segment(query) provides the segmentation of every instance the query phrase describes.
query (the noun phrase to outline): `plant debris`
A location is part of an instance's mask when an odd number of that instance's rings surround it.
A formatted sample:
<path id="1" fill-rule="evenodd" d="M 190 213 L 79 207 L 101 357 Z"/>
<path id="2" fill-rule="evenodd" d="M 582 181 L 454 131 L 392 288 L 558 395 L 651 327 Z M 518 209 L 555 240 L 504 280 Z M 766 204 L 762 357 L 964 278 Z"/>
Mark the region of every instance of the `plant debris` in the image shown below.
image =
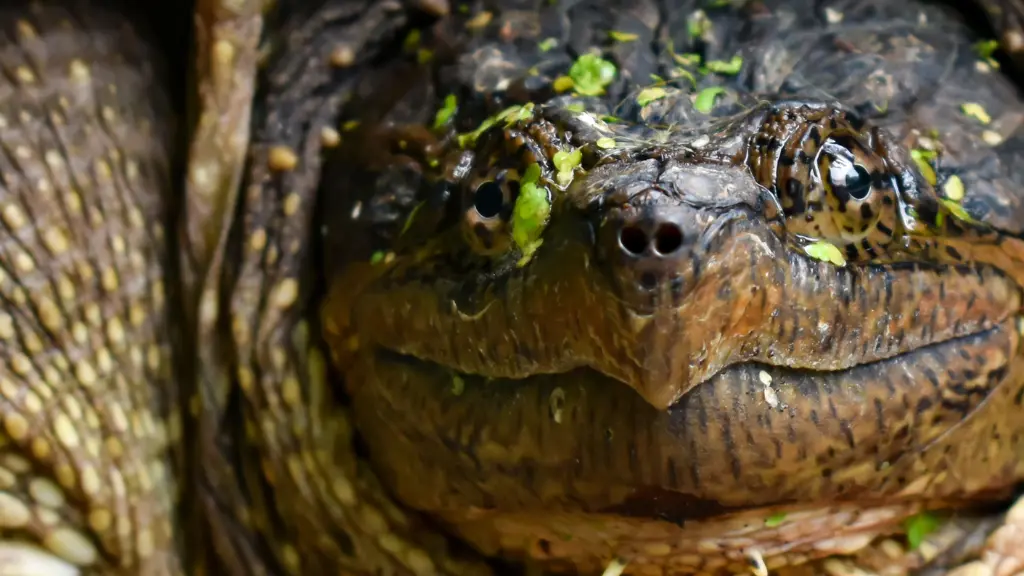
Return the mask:
<path id="1" fill-rule="evenodd" d="M 641 106 L 645 106 L 651 102 L 664 98 L 667 94 L 666 89 L 656 86 L 643 89 L 638 95 L 636 99 L 638 104 Z"/>
<path id="2" fill-rule="evenodd" d="M 961 107 L 962 112 L 967 116 L 975 119 L 984 125 L 988 125 L 992 121 L 991 117 L 981 104 L 971 102 L 962 104 Z"/>
<path id="3" fill-rule="evenodd" d="M 449 94 L 445 99 L 442 107 L 436 113 L 433 126 L 435 130 L 444 127 L 452 118 L 457 111 L 458 107 L 457 97 L 453 94 Z"/>
<path id="4" fill-rule="evenodd" d="M 944 193 L 948 199 L 959 203 L 965 196 L 965 187 L 962 180 L 959 176 L 954 174 L 947 179 L 942 188 Z"/>
<path id="5" fill-rule="evenodd" d="M 822 261 L 829 262 L 837 266 L 841 267 L 846 265 L 846 260 L 839 248 L 833 244 L 823 240 L 818 240 L 804 247 L 805 252 L 811 257 Z"/>
<path id="6" fill-rule="evenodd" d="M 714 60 L 707 62 L 705 66 L 708 71 L 715 73 L 730 75 L 735 75 L 739 73 L 742 67 L 743 61 L 743 57 L 736 55 L 728 61 Z"/>
<path id="7" fill-rule="evenodd" d="M 695 98 L 694 105 L 697 111 L 708 115 L 713 109 L 716 98 L 726 92 L 725 88 L 718 86 L 714 86 L 703 89 L 699 92 Z"/>
<path id="8" fill-rule="evenodd" d="M 907 519 L 904 526 L 907 532 L 908 547 L 912 551 L 917 550 L 926 538 L 941 526 L 941 519 L 933 514 L 924 512 Z"/>
<path id="9" fill-rule="evenodd" d="M 618 42 L 631 42 L 635 41 L 639 38 L 639 34 L 612 30 L 609 32 L 609 36 L 614 40 Z"/>
<path id="10" fill-rule="evenodd" d="M 529 262 L 533 255 L 543 242 L 541 236 L 550 216 L 551 202 L 549 190 L 540 183 L 541 170 L 539 164 L 533 163 L 526 170 L 520 182 L 520 193 L 515 204 L 512 221 L 512 233 L 514 241 L 523 254 L 517 265 L 522 266 Z"/>
<path id="11" fill-rule="evenodd" d="M 617 71 L 615 66 L 612 62 L 605 60 L 595 54 L 589 53 L 580 56 L 569 70 L 568 77 L 564 76 L 556 80 L 555 91 L 561 91 L 558 82 L 567 77 L 572 83 L 571 87 L 580 94 L 590 96 L 598 96 L 604 94 L 605 89 L 615 78 Z"/>

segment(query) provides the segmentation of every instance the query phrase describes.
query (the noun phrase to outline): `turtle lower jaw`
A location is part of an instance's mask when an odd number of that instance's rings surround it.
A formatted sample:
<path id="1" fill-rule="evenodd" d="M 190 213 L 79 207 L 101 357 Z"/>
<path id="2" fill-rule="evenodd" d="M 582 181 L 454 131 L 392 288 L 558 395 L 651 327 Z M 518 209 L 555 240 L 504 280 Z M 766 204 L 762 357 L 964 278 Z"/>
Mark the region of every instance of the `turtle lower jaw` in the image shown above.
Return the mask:
<path id="1" fill-rule="evenodd" d="M 1024 391 L 1024 357 L 1020 354 L 1021 336 L 1013 320 L 986 331 L 921 348 L 914 352 L 836 372 L 815 372 L 751 363 L 730 366 L 695 388 L 666 410 L 656 409 L 631 388 L 590 368 L 513 380 L 467 375 L 433 363 L 377 348 L 362 349 L 345 371 L 359 428 L 384 479 L 410 506 L 435 512 L 476 508 L 508 511 L 555 510 L 600 513 L 636 503 L 651 488 L 686 496 L 662 511 L 686 520 L 736 509 L 792 502 L 829 502 L 848 499 L 917 500 L 961 497 L 1008 486 L 1024 476 L 1024 422 L 1019 417 Z"/>
<path id="2" fill-rule="evenodd" d="M 691 390 L 665 411 L 656 409 L 628 386 L 588 368 L 515 380 L 476 376 L 379 348 L 361 348 L 346 371 L 357 427 L 367 442 L 376 473 L 401 502 L 444 521 L 461 536 L 488 553 L 565 562 L 578 568 L 607 560 L 608 546 L 654 563 L 743 562 L 747 550 L 758 549 L 768 561 L 798 551 L 810 558 L 846 552 L 899 529 L 902 521 L 923 510 L 955 508 L 999 498 L 1024 477 L 1024 422 L 1019 417 L 1024 389 L 1024 359 L 1016 323 L 1008 320 L 985 332 L 924 347 L 904 355 L 834 373 L 821 373 L 750 363 L 729 367 Z M 780 513 L 789 521 L 769 528 L 764 522 Z"/>

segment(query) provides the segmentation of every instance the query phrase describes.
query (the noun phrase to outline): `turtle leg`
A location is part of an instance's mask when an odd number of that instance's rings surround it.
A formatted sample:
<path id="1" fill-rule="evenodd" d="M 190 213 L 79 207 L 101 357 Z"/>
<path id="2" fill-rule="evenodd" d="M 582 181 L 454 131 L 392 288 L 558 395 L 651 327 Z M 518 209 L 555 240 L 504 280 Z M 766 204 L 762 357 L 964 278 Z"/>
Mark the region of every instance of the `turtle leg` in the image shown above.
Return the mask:
<path id="1" fill-rule="evenodd" d="M 198 502 L 208 525 L 220 572 L 238 574 L 479 574 L 488 571 L 482 564 L 455 560 L 441 535 L 394 504 L 356 452 L 352 427 L 339 380 L 326 361 L 317 320 L 317 270 L 309 265 L 316 255 L 318 232 L 313 227 L 322 151 L 339 143 L 338 115 L 344 101 L 384 48 L 394 45 L 408 18 L 403 5 L 395 2 L 335 0 L 324 3 L 279 3 L 281 13 L 260 15 L 262 2 L 247 2 L 248 20 L 217 20 L 223 13 L 211 12 L 214 21 L 199 24 L 209 32 L 200 45 L 199 60 L 209 59 L 210 68 L 199 80 L 199 129 L 192 145 L 183 262 L 194 307 L 198 392 L 192 407 L 196 417 Z M 237 147 L 248 139 L 248 104 L 255 81 L 259 24 L 264 18 L 274 30 L 268 35 L 265 64 L 248 151 Z M 414 6 L 437 7 L 437 2 L 409 2 Z"/>
<path id="2" fill-rule="evenodd" d="M 181 462 L 175 455 L 181 430 L 166 311 L 172 296 L 166 274 L 173 117 L 160 58 L 135 20 L 107 11 L 102 3 L 15 1 L 0 8 L 0 224 L 0 574 L 183 574 L 175 511 Z"/>

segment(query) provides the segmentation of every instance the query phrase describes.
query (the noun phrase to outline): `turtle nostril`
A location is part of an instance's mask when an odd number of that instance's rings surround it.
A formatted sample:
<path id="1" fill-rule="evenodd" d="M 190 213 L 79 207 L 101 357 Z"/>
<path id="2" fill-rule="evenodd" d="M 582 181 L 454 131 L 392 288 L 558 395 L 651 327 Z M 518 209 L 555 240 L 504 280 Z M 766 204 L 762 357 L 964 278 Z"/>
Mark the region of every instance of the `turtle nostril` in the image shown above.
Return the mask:
<path id="1" fill-rule="evenodd" d="M 620 230 L 619 237 L 621 246 L 629 253 L 635 255 L 639 255 L 643 254 L 647 247 L 648 243 L 648 239 L 646 233 L 640 228 L 636 226 L 625 226 Z"/>
<path id="2" fill-rule="evenodd" d="M 664 255 L 671 254 L 680 248 L 683 242 L 683 237 L 682 232 L 676 224 L 672 223 L 664 223 L 658 227 L 654 237 L 655 249 L 657 253 Z"/>

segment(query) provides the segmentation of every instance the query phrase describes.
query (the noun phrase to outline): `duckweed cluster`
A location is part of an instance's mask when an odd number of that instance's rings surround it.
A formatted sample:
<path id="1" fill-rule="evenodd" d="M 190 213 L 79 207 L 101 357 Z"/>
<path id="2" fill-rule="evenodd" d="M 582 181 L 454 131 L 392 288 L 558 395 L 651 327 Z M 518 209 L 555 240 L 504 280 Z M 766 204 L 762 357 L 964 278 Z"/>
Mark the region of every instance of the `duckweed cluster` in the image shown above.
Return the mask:
<path id="1" fill-rule="evenodd" d="M 541 173 L 540 165 L 533 163 L 527 169 L 520 182 L 520 192 L 515 204 L 512 222 L 512 230 L 513 240 L 522 253 L 518 265 L 522 266 L 529 262 L 533 255 L 543 242 L 541 236 L 550 216 L 551 208 L 550 190 L 540 183 Z"/>

